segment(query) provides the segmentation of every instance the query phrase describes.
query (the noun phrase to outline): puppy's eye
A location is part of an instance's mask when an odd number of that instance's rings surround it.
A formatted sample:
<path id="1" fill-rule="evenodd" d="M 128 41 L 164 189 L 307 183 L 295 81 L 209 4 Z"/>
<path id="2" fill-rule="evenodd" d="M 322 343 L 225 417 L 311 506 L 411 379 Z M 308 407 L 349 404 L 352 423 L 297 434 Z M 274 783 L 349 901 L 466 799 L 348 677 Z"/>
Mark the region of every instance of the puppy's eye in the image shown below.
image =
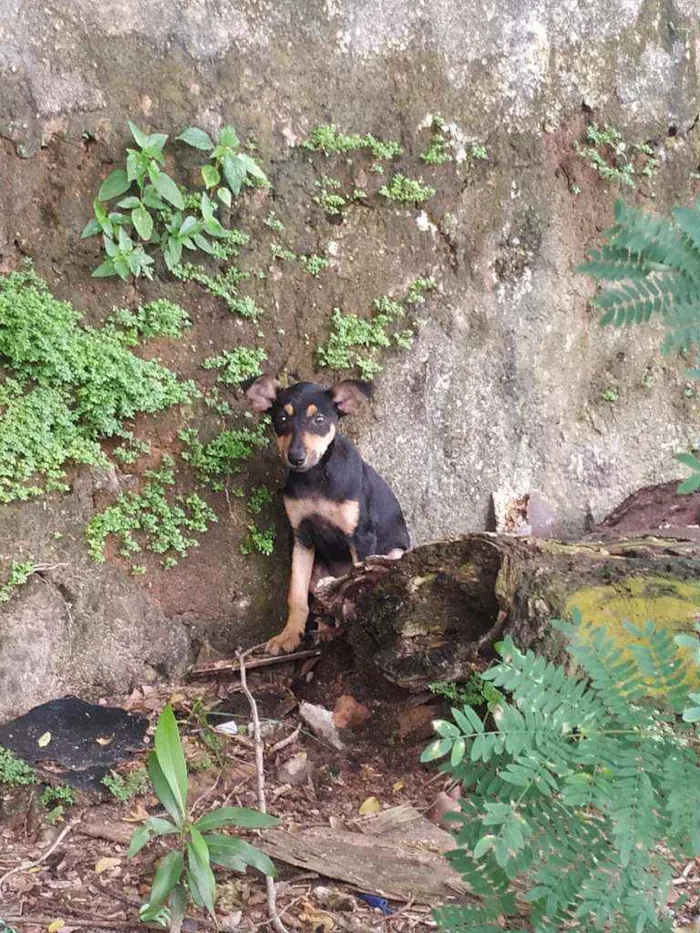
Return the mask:
<path id="1" fill-rule="evenodd" d="M 320 425 L 324 423 L 326 419 L 324 415 L 322 414 L 317 414 L 314 419 L 314 423 L 318 425 Z"/>
<path id="2" fill-rule="evenodd" d="M 286 413 L 281 413 L 278 418 L 278 423 L 282 425 L 286 424 L 288 420 L 288 417 Z"/>

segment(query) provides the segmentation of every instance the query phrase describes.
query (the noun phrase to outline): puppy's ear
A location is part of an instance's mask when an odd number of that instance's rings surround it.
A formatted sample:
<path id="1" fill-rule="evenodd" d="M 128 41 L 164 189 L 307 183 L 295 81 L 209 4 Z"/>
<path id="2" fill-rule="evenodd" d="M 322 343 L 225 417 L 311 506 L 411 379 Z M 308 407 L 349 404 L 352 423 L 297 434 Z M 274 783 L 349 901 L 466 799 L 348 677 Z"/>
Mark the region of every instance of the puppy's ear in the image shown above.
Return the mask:
<path id="1" fill-rule="evenodd" d="M 331 388 L 330 392 L 334 406 L 341 416 L 353 413 L 365 401 L 371 397 L 373 389 L 372 384 L 368 382 L 357 380 L 344 380 Z"/>
<path id="2" fill-rule="evenodd" d="M 253 409 L 258 412 L 266 412 L 272 407 L 281 386 L 275 377 L 269 374 L 265 374 L 251 383 L 246 390 L 246 396 L 251 402 Z"/>

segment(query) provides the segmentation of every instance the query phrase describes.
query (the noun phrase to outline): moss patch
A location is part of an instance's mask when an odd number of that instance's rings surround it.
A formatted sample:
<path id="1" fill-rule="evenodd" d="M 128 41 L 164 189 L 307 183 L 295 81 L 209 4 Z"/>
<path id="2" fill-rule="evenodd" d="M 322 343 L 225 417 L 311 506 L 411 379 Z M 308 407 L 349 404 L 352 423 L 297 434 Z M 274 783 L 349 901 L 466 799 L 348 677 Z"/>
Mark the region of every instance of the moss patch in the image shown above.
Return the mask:
<path id="1" fill-rule="evenodd" d="M 632 636 L 622 623 L 629 622 L 641 627 L 648 621 L 654 621 L 657 627 L 680 633 L 691 631 L 700 611 L 700 580 L 682 581 L 658 575 L 634 576 L 606 585 L 581 587 L 568 596 L 565 609 L 568 616 L 577 608 L 581 615 L 581 626 L 585 633 L 603 624 L 623 650 L 632 642 Z M 694 677 L 691 684 L 697 685 L 698 679 Z M 687 670 L 690 675 L 690 663 Z"/>

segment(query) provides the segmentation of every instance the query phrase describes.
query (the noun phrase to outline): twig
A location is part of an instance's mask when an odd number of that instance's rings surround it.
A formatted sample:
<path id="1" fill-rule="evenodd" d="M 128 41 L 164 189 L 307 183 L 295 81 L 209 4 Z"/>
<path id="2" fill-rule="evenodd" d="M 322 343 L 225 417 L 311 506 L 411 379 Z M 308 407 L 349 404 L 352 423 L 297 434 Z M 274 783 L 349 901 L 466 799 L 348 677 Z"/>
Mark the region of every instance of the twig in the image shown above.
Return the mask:
<path id="1" fill-rule="evenodd" d="M 3 886 L 7 879 L 13 874 L 35 868 L 43 862 L 52 854 L 65 838 L 79 822 L 80 817 L 66 825 L 52 845 L 49 848 L 40 858 L 32 862 L 26 862 L 12 868 L 0 877 L 0 893 L 2 893 Z"/>
<path id="2" fill-rule="evenodd" d="M 207 789 L 196 799 L 191 808 L 191 813 L 193 814 L 198 806 L 215 791 L 220 782 L 223 773 L 220 770 L 213 785 Z"/>
<path id="3" fill-rule="evenodd" d="M 238 651 L 237 655 L 240 668 L 241 688 L 248 701 L 251 711 L 253 726 L 257 783 L 258 805 L 262 813 L 267 813 L 265 793 L 264 762 L 263 754 L 264 748 L 260 732 L 260 724 L 256 702 L 247 685 L 245 653 Z M 270 923 L 277 933 L 288 933 L 279 916 L 276 905 L 276 889 L 274 879 L 266 875 L 267 903 Z"/>
<path id="4" fill-rule="evenodd" d="M 274 754 L 282 750 L 292 744 L 298 737 L 301 731 L 301 723 L 293 731 L 290 735 L 279 741 L 270 748 L 270 753 Z"/>
<path id="5" fill-rule="evenodd" d="M 321 649 L 309 649 L 282 655 L 254 658 L 247 662 L 247 669 L 252 670 L 257 668 L 275 665 L 315 657 L 321 655 Z M 239 660 L 238 655 L 235 660 L 229 659 L 204 663 L 188 672 L 188 678 L 206 676 L 234 670 L 239 667 Z M 264 645 L 257 645 L 246 652 L 242 657 L 246 658 Z"/>
<path id="6" fill-rule="evenodd" d="M 138 920 L 122 921 L 92 919 L 92 920 L 70 917 L 67 921 L 66 926 L 88 928 L 94 932 L 103 929 L 124 929 L 137 930 L 143 927 Z M 3 915 L 2 919 L 5 924 L 20 923 L 45 927 L 55 921 L 56 917 L 36 915 Z"/>
<path id="7" fill-rule="evenodd" d="M 279 917 L 288 912 L 290 908 L 306 897 L 308 895 L 304 894 L 295 898 L 291 901 L 279 912 L 278 917 Z M 274 923 L 274 919 L 268 919 L 268 920 L 254 925 L 251 929 L 256 930 L 261 929 Z"/>

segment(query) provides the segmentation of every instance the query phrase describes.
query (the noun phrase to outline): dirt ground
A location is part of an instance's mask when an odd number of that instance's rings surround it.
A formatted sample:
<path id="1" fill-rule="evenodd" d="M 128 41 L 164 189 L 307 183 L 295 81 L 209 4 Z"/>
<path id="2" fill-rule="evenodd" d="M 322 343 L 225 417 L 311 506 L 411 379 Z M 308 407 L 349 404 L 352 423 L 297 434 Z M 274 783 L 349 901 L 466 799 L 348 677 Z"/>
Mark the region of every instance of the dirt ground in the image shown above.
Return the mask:
<path id="1" fill-rule="evenodd" d="M 346 645 L 336 641 L 313 671 L 309 662 L 283 665 L 248 675 L 257 702 L 266 742 L 265 780 L 269 811 L 280 817 L 284 828 L 293 831 L 312 827 L 353 828 L 364 821 L 359 809 L 371 797 L 383 808 L 408 804 L 424 812 L 432 805 L 445 780 L 434 770 L 417 763 L 440 705 L 434 696 L 407 706 L 404 692 L 354 672 Z M 167 848 L 162 841 L 148 846 L 133 860 L 126 857 L 127 842 L 136 826 L 158 810 L 158 800 L 152 796 L 138 797 L 125 804 L 82 796 L 61 822 L 51 827 L 40 816 L 34 787 L 8 794 L 0 811 L 0 877 L 26 863 L 39 863 L 0 880 L 0 919 L 23 933 L 144 929 L 138 921 L 138 907 L 147 897 L 156 864 Z M 221 804 L 257 807 L 256 778 L 252 740 L 245 735 L 220 736 L 221 748 L 218 753 L 207 744 L 212 735 L 192 712 L 201 704 L 244 726 L 250 721 L 250 711 L 235 674 L 166 688 L 143 686 L 127 697 L 104 697 L 104 701 L 156 719 L 165 702 L 171 700 L 181 723 L 191 774 L 190 803 L 198 816 Z M 429 906 L 393 900 L 383 910 L 366 903 L 351 886 L 282 864 L 277 884 L 278 909 L 287 930 L 409 931 L 434 929 Z M 217 868 L 217 914 L 221 930 L 250 931 L 269 927 L 264 878 L 251 870 L 243 876 Z M 339 753 L 300 724 L 297 705 L 304 700 L 332 709 L 341 696 L 353 695 L 370 719 L 356 731 L 341 730 L 347 748 Z M 302 752 L 309 758 L 305 783 L 294 787 L 278 778 L 281 764 Z M 184 929 L 194 931 L 215 929 L 205 913 L 191 908 Z M 136 761 L 119 768 L 125 773 L 139 766 Z"/>

